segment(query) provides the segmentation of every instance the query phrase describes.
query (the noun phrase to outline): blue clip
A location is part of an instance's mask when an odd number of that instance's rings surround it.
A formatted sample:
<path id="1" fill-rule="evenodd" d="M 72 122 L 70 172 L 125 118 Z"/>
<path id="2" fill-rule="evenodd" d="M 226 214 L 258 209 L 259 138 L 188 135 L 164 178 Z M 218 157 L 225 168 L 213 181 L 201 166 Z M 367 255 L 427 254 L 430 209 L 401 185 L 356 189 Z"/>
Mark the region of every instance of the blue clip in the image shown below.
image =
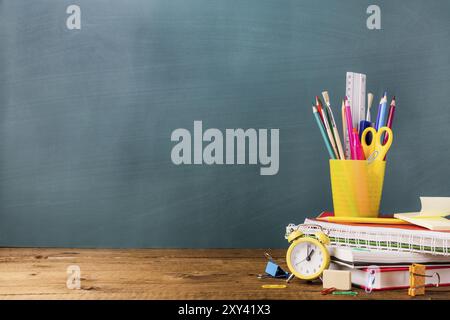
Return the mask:
<path id="1" fill-rule="evenodd" d="M 278 265 L 273 261 L 273 259 L 269 253 L 264 253 L 265 257 L 269 260 L 266 267 L 265 272 L 265 276 L 261 275 L 257 276 L 261 278 L 266 277 L 280 278 L 284 278 L 288 279 L 290 275 L 289 273 L 285 271 Z"/>
<path id="2" fill-rule="evenodd" d="M 269 261 L 267 264 L 265 271 L 266 274 L 272 277 L 277 278 L 287 278 L 289 277 L 289 273 L 283 270 L 282 268 L 272 261 Z"/>

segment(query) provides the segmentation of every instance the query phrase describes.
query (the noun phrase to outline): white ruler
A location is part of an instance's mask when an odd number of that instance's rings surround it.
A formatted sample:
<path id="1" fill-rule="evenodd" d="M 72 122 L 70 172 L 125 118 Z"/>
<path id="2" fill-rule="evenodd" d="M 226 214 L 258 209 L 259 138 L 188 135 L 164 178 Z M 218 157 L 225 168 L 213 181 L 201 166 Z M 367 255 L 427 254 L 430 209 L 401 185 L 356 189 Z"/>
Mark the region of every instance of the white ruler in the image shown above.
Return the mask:
<path id="1" fill-rule="evenodd" d="M 347 72 L 346 77 L 346 95 L 349 101 L 351 108 L 353 124 L 353 127 L 359 129 L 359 123 L 361 120 L 365 120 L 366 114 L 365 115 L 366 105 L 366 75 L 357 73 Z"/>

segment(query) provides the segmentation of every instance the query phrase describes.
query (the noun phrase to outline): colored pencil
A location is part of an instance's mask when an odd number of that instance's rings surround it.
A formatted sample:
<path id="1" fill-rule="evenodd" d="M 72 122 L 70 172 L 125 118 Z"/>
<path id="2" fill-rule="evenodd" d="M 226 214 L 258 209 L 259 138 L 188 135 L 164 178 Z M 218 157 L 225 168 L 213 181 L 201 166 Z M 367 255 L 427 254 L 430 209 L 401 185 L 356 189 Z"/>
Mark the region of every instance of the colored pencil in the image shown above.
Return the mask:
<path id="1" fill-rule="evenodd" d="M 334 153 L 336 158 L 339 159 L 339 154 L 336 145 L 331 126 L 331 116 L 330 116 L 327 108 L 323 108 L 322 102 L 318 96 L 316 96 L 316 106 L 319 111 L 319 105 L 322 110 L 323 114 L 323 120 L 326 131 L 330 142 Z"/>
<path id="2" fill-rule="evenodd" d="M 325 144 L 328 152 L 331 159 L 336 159 L 332 149 L 323 125 L 319 115 L 319 113 L 316 107 L 314 105 L 312 108 L 315 119 L 320 131 Z"/>

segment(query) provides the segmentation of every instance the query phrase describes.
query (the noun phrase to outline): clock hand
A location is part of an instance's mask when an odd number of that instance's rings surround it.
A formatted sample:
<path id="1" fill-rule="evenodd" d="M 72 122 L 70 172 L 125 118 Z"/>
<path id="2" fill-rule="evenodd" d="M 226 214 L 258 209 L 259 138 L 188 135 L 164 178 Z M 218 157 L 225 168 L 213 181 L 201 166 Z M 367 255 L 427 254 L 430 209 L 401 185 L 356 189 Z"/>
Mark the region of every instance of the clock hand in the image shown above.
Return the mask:
<path id="1" fill-rule="evenodd" d="M 314 252 L 314 249 L 313 249 L 306 258 L 307 261 L 310 261 L 311 257 L 311 256 Z"/>

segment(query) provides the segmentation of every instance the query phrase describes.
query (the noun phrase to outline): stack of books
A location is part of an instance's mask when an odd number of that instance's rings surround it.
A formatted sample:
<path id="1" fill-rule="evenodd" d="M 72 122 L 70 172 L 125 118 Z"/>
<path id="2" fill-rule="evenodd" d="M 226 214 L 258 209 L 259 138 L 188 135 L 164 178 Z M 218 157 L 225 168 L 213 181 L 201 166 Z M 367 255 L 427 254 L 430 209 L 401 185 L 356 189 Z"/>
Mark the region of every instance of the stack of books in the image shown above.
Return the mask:
<path id="1" fill-rule="evenodd" d="M 320 220 L 316 219 L 305 219 L 304 227 L 300 227 L 307 235 L 316 232 L 307 226 L 309 225 L 320 226 L 329 236 L 331 243 L 329 247 L 332 262 L 330 268 L 334 269 L 351 271 L 353 284 L 363 288 L 370 288 L 370 290 L 381 290 L 409 288 L 409 265 L 416 263 L 426 265 L 426 274 L 430 276 L 425 279 L 428 286 L 436 285 L 437 280 L 436 273 L 440 276 L 440 286 L 450 285 L 450 232 L 442 231 L 433 231 L 413 225 L 367 224 L 337 223 Z M 331 213 L 322 213 L 318 218 L 334 215 Z"/>

